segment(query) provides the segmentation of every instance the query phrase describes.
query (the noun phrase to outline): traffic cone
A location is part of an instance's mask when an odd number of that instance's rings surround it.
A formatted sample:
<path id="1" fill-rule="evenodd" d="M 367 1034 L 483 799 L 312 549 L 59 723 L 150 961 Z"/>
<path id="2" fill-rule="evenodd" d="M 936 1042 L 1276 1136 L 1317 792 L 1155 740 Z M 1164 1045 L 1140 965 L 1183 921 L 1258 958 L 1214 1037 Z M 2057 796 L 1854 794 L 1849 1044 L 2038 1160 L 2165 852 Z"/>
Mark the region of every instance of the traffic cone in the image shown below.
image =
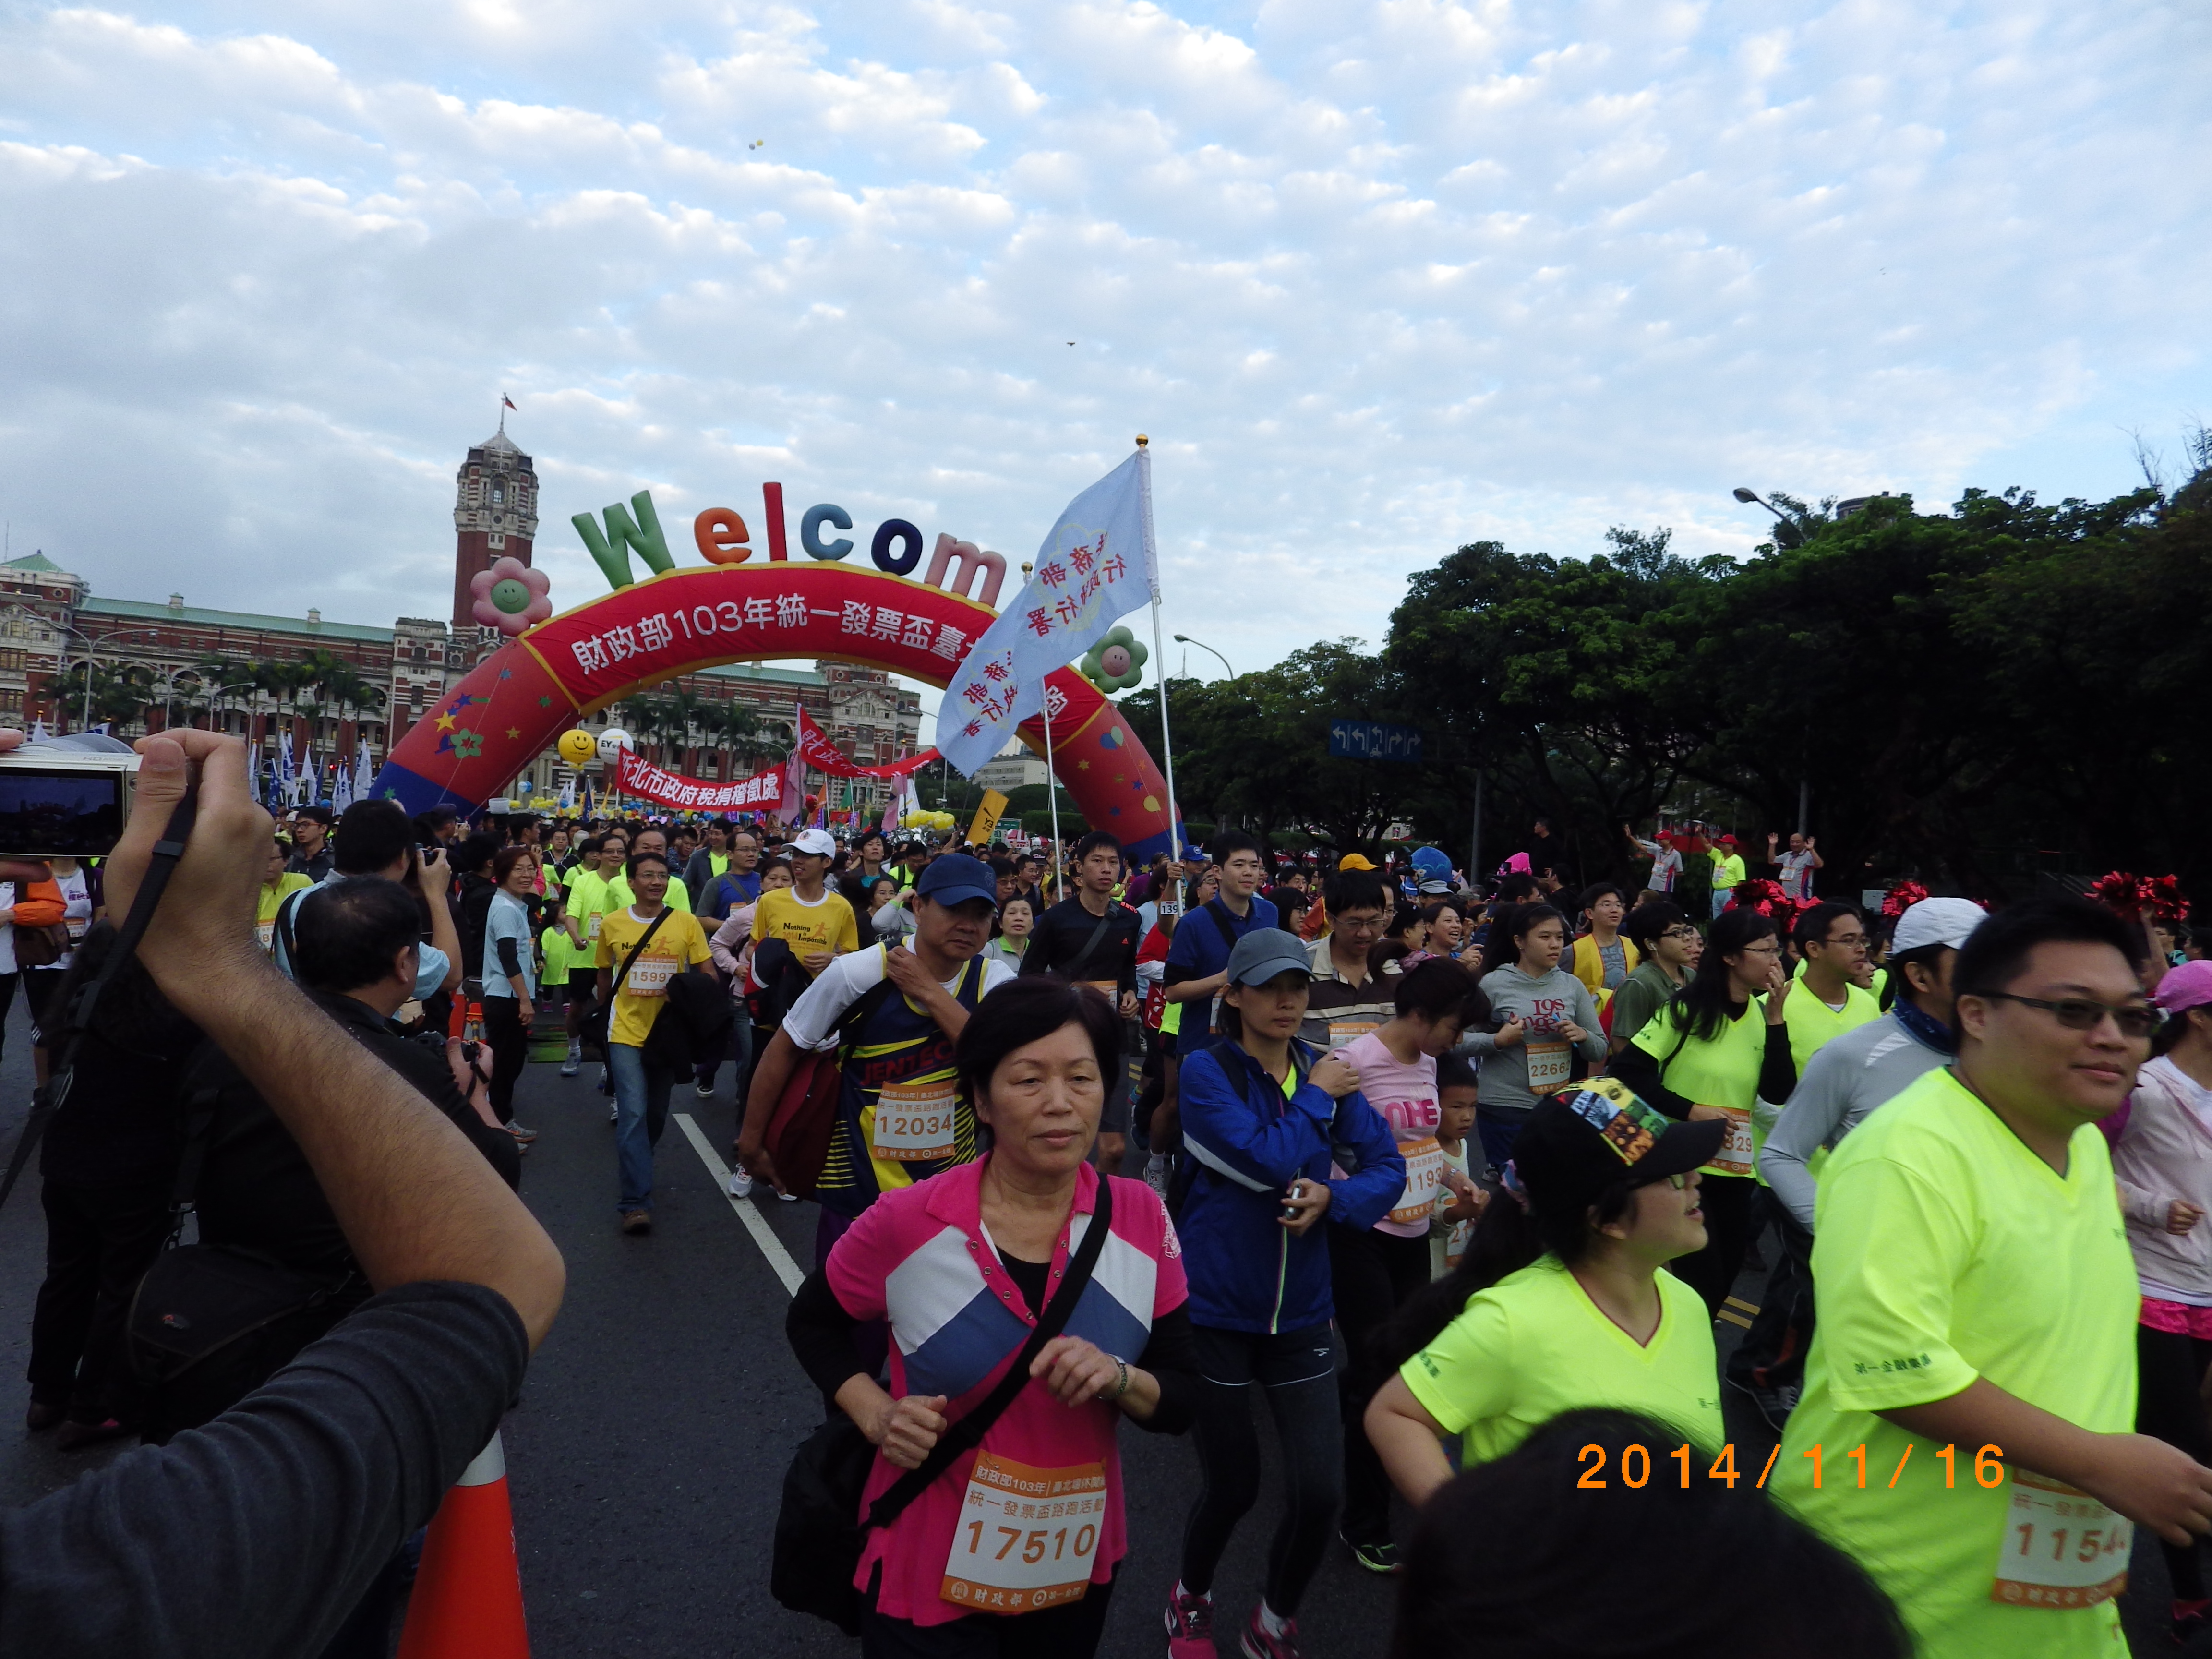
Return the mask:
<path id="1" fill-rule="evenodd" d="M 398 1659 L 528 1659 L 529 1649 L 501 1441 L 498 1433 L 452 1486 L 430 1523 L 398 1650 Z"/>

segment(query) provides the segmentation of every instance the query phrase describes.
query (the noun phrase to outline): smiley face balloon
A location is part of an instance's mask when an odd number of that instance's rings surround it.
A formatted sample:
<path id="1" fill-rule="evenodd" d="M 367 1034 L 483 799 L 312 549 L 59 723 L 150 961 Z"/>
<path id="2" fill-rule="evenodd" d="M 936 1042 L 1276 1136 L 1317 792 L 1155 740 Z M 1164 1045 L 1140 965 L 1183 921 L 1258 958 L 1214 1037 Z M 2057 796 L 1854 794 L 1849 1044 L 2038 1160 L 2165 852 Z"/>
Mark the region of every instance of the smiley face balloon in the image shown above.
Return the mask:
<path id="1" fill-rule="evenodd" d="M 571 767 L 581 767 L 592 761 L 597 754 L 597 741 L 591 732 L 579 729 L 573 729 L 562 734 L 556 744 L 556 750 L 562 762 Z"/>

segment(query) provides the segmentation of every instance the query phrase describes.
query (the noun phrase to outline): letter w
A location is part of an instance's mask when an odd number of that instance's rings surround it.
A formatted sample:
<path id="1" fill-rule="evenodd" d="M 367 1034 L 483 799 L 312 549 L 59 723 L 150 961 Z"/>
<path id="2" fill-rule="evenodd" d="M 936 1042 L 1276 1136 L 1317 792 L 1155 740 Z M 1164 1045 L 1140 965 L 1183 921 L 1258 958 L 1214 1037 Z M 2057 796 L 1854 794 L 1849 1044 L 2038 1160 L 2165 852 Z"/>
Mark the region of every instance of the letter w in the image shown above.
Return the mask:
<path id="1" fill-rule="evenodd" d="M 631 498 L 635 521 L 619 502 L 604 507 L 605 534 L 588 512 L 573 515 L 572 521 L 589 552 L 614 589 L 631 585 L 635 580 L 629 554 L 633 549 L 653 574 L 672 571 L 674 565 L 648 491 L 641 491 Z"/>

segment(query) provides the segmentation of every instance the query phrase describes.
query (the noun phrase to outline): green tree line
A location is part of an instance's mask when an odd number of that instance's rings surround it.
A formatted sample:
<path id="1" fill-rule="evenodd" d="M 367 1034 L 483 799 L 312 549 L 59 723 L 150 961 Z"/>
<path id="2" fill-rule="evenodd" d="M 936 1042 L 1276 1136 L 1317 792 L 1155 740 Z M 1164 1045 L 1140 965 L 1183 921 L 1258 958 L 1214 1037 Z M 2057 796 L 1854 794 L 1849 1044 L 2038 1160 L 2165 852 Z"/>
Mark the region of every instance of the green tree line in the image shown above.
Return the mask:
<path id="1" fill-rule="evenodd" d="M 1340 847 L 1368 846 L 1395 819 L 1466 859 L 1477 769 L 1486 784 L 1484 865 L 1522 845 L 1535 816 L 1552 817 L 1583 880 L 1632 874 L 1622 823 L 1647 828 L 1662 808 L 1717 822 L 1762 854 L 1766 833 L 1794 829 L 1802 787 L 1832 892 L 1910 878 L 1992 898 L 2027 891 L 2042 874 L 2178 872 L 2192 890 L 2212 896 L 2212 845 L 2197 831 L 2212 809 L 2212 757 L 2188 712 L 2190 687 L 2212 685 L 2212 446 L 2199 434 L 2192 479 L 2170 494 L 2155 484 L 2102 502 L 1969 489 L 1948 513 L 1921 514 L 1909 496 L 1876 497 L 1846 519 L 1783 495 L 1776 538 L 1747 560 L 1674 555 L 1667 530 L 1608 532 L 1608 550 L 1584 560 L 1511 552 L 1496 541 L 1468 544 L 1412 578 L 1379 651 L 1351 639 L 1321 642 L 1235 680 L 1170 685 L 1179 797 L 1187 817 L 1235 820 L 1263 830 L 1311 825 Z M 1332 717 L 1406 722 L 1424 730 L 1420 765 L 1328 758 Z M 1158 691 L 1149 687 L 1121 704 L 1147 744 L 1158 744 Z"/>

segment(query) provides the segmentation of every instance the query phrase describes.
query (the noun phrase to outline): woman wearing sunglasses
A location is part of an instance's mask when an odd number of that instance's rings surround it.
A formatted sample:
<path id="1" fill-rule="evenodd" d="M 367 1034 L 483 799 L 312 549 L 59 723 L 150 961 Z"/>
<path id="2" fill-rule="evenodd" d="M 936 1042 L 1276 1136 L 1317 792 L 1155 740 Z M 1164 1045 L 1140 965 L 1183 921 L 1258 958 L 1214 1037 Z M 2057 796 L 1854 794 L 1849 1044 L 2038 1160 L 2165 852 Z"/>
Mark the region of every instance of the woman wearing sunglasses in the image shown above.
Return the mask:
<path id="1" fill-rule="evenodd" d="M 1507 1455 L 1540 1425 L 1563 1412 L 1598 1406 L 1636 1411 L 1667 1425 L 1675 1439 L 1647 1449 L 1655 1462 L 1687 1443 L 1700 1478 L 1724 1441 L 1711 1322 L 1693 1290 L 1662 1267 L 1705 1245 L 1698 1170 L 1717 1152 L 1728 1127 L 1719 1121 L 1671 1121 L 1609 1077 L 1535 1105 L 1504 1171 L 1505 1192 L 1488 1201 L 1459 1267 L 1409 1301 L 1390 1333 L 1399 1370 L 1379 1389 L 1365 1415 L 1367 1434 L 1397 1488 L 1417 1506 L 1452 1478 L 1439 1436 L 1461 1434 L 1468 1468 Z"/>
<path id="2" fill-rule="evenodd" d="M 1727 1137 L 1705 1171 L 1703 1205 L 1709 1239 L 1706 1248 L 1680 1265 L 1678 1274 L 1698 1291 L 1714 1316 L 1730 1291 L 1749 1243 L 1757 1146 L 1753 1111 L 1759 1102 L 1786 1103 L 1797 1078 L 1784 1012 L 1793 986 L 1783 966 L 1782 945 L 1774 921 L 1753 909 L 1727 910 L 1713 923 L 1698 967 L 1686 985 L 1614 1057 L 1613 1069 L 1626 1085 L 1670 1118 L 1727 1121 Z"/>

